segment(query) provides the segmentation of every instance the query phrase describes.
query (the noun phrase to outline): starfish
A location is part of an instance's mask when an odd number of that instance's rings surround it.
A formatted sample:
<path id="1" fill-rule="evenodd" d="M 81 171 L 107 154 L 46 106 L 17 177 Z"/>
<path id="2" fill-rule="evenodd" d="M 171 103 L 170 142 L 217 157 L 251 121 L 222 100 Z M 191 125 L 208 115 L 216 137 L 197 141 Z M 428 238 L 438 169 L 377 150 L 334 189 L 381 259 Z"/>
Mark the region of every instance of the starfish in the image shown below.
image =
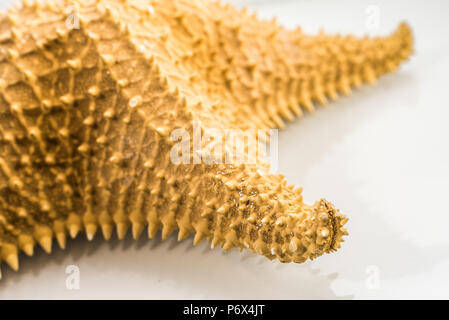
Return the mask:
<path id="1" fill-rule="evenodd" d="M 301 189 L 288 185 L 282 175 L 269 173 L 267 163 L 258 160 L 254 163 L 183 163 L 175 163 L 171 157 L 173 148 L 179 143 L 171 133 L 180 128 L 193 135 L 196 121 L 206 128 L 242 130 L 267 130 L 284 127 L 284 122 L 314 111 L 314 105 L 337 99 L 339 93 L 349 95 L 352 87 L 375 82 L 380 75 L 394 71 L 412 52 L 412 34 L 405 22 L 390 36 L 373 38 L 321 34 L 309 37 L 299 29 L 287 30 L 273 21 L 265 21 L 232 6 L 204 0 L 166 0 L 162 1 L 116 0 L 51 0 L 46 3 L 25 1 L 0 16 L 0 209 L 0 258 L 17 271 L 19 251 L 31 256 L 37 243 L 50 254 L 54 237 L 61 248 L 65 248 L 67 236 L 74 238 L 83 231 L 91 241 L 98 232 L 109 240 L 115 228 L 119 239 L 123 239 L 130 228 L 136 240 L 146 228 L 151 239 L 160 229 L 163 240 L 177 229 L 179 241 L 193 233 L 195 245 L 207 238 L 212 247 L 220 245 L 225 250 L 246 248 L 258 254 L 285 262 L 302 262 L 338 249 L 347 232 L 344 227 L 347 219 L 324 198 L 311 205 L 303 203 Z M 201 140 L 201 147 L 211 146 L 212 142 Z M 188 160 L 199 156 L 194 153 Z"/>

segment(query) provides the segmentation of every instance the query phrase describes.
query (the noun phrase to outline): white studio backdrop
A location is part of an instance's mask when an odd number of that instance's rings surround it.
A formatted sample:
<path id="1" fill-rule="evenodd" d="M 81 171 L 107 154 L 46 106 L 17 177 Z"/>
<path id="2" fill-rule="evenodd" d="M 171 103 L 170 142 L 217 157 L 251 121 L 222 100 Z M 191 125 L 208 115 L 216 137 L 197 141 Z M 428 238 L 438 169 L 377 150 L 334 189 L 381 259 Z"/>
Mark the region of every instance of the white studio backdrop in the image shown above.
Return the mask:
<path id="1" fill-rule="evenodd" d="M 3 265 L 3 279 L 0 283 L 0 299 L 15 298 L 64 298 L 235 299 L 251 298 L 262 299 L 340 299 L 449 298 L 449 240 L 447 236 L 449 221 L 449 169 L 447 76 L 449 72 L 449 1 L 375 1 L 369 0 L 316 1 L 261 1 L 231 1 L 240 6 L 244 4 L 264 18 L 277 17 L 278 22 L 290 28 L 300 25 L 306 33 L 315 33 L 322 29 L 328 33 L 385 35 L 394 30 L 400 21 L 406 20 L 414 30 L 416 54 L 395 73 L 381 78 L 376 87 L 364 87 L 316 112 L 290 124 L 279 134 L 279 171 L 286 175 L 288 182 L 304 188 L 304 200 L 309 203 L 324 197 L 334 203 L 350 220 L 347 226 L 350 233 L 340 251 L 303 264 L 281 264 L 247 252 L 210 250 L 207 242 L 193 248 L 192 237 L 178 244 L 174 235 L 164 242 L 144 239 L 134 242 L 130 235 L 123 241 L 104 242 L 99 235 L 91 244 L 81 237 L 69 242 L 66 251 L 56 249 L 49 257 L 39 248 L 33 258 L 21 258 L 21 269 L 17 274 Z M 79 273 L 79 289 L 67 283 L 74 270 Z M 0 7 L 4 10 L 13 2 L 1 0 Z"/>

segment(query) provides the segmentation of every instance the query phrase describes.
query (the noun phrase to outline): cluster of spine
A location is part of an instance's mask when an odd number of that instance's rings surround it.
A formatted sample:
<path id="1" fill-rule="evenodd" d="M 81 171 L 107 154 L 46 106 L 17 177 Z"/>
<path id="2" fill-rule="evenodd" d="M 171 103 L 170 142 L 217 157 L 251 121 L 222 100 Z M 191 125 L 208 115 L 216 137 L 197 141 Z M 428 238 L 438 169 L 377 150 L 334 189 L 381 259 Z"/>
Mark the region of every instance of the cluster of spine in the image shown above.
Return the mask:
<path id="1" fill-rule="evenodd" d="M 98 232 L 109 240 L 114 229 L 121 240 L 130 228 L 136 240 L 146 227 L 150 239 L 160 230 L 163 240 L 177 229 L 179 241 L 194 233 L 194 245 L 207 238 L 213 247 L 220 245 L 226 250 L 247 248 L 256 253 L 285 262 L 303 262 L 339 248 L 346 231 L 343 226 L 347 220 L 325 199 L 310 206 L 303 203 L 300 189 L 287 185 L 283 176 L 264 173 L 265 164 L 174 164 L 169 157 L 174 143 L 169 135 L 173 129 L 184 128 L 191 131 L 193 122 L 199 119 L 205 127 L 223 129 L 266 129 L 283 126 L 283 119 L 291 119 L 302 114 L 301 108 L 313 111 L 312 101 L 326 102 L 326 96 L 335 99 L 338 91 L 348 95 L 352 86 L 374 81 L 379 75 L 394 70 L 412 51 L 412 40 L 408 26 L 402 25 L 391 37 L 374 39 L 318 35 L 314 37 L 305 36 L 300 30 L 288 31 L 273 22 L 265 22 L 233 8 L 206 1 L 162 1 L 158 2 L 114 0 L 62 1 L 25 2 L 22 7 L 13 8 L 0 19 L 0 258 L 17 271 L 19 251 L 31 256 L 37 243 L 50 254 L 54 237 L 61 248 L 65 248 L 67 235 L 74 238 L 83 230 L 91 241 Z M 80 26 L 68 27 L 68 7 Z"/>

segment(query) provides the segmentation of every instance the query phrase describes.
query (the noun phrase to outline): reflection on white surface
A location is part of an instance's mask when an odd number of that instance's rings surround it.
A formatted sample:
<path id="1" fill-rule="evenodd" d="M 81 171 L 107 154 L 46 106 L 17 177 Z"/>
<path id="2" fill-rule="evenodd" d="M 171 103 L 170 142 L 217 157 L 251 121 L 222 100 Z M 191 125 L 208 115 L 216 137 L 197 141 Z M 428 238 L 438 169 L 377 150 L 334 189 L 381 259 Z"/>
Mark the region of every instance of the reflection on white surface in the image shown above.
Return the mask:
<path id="1" fill-rule="evenodd" d="M 92 243 L 80 238 L 70 242 L 66 251 L 58 250 L 48 257 L 39 248 L 34 258 L 21 257 L 21 272 L 15 273 L 3 266 L 3 279 L 0 283 L 0 299 L 11 298 L 270 298 L 298 299 L 379 298 L 449 298 L 449 241 L 447 235 L 449 220 L 449 168 L 448 127 L 449 111 L 446 92 L 449 67 L 449 40 L 447 36 L 449 3 L 445 1 L 408 2 L 374 1 L 233 1 L 247 4 L 258 11 L 259 16 L 269 18 L 277 15 L 279 23 L 289 27 L 301 26 L 305 32 L 316 32 L 321 28 L 329 33 L 385 34 L 393 30 L 399 21 L 407 20 L 413 28 L 416 39 L 416 55 L 395 74 L 382 78 L 376 88 L 365 87 L 309 116 L 291 123 L 279 136 L 279 172 L 284 173 L 290 183 L 303 186 L 306 203 L 325 197 L 351 219 L 348 224 L 349 236 L 338 252 L 301 265 L 272 262 L 247 252 L 210 250 L 206 243 L 192 247 L 192 237 L 178 244 L 175 234 L 166 241 L 141 239 L 134 243 L 129 234 L 125 241 L 104 242 L 99 235 Z M 78 266 L 80 273 L 80 290 L 66 289 L 66 268 L 70 265 Z M 375 31 L 367 23 L 367 8 L 374 3 L 379 9 L 379 24 Z"/>

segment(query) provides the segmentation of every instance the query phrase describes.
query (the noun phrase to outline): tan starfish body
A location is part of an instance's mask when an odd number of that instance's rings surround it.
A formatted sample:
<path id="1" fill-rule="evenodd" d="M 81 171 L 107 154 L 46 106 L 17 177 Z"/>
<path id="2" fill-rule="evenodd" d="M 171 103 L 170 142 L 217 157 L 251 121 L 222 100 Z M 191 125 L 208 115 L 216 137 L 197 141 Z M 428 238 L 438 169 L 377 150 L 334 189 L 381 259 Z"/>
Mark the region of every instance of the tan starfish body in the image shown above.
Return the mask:
<path id="1" fill-rule="evenodd" d="M 373 83 L 380 75 L 394 70 L 413 51 L 410 29 L 403 23 L 392 36 L 375 39 L 321 35 L 310 37 L 297 30 L 287 30 L 273 22 L 262 21 L 230 6 L 206 1 L 152 1 L 86 0 L 80 1 L 50 1 L 46 4 L 24 2 L 24 7 L 16 7 L 0 18 L 0 202 L 0 257 L 14 269 L 18 268 L 18 251 L 31 255 L 37 242 L 46 252 L 51 253 L 53 237 L 64 249 L 67 234 L 73 238 L 83 230 L 91 240 L 99 231 L 108 240 L 115 228 L 121 240 L 131 226 L 134 239 L 147 227 L 150 238 L 161 228 L 163 240 L 177 229 L 179 241 L 194 233 L 194 245 L 205 239 L 226 249 L 247 248 L 256 253 L 285 262 L 301 262 L 338 249 L 346 231 L 343 226 L 347 220 L 325 199 L 308 206 L 302 202 L 301 190 L 287 185 L 284 176 L 266 173 L 266 164 L 174 164 L 169 155 L 175 143 L 169 134 L 178 127 L 192 133 L 194 120 L 207 127 L 220 129 L 267 129 L 284 126 L 283 119 L 291 120 L 302 115 L 302 109 L 313 111 L 313 100 L 325 105 L 327 98 L 336 99 L 338 92 L 349 94 L 352 87 L 366 82 Z"/>

